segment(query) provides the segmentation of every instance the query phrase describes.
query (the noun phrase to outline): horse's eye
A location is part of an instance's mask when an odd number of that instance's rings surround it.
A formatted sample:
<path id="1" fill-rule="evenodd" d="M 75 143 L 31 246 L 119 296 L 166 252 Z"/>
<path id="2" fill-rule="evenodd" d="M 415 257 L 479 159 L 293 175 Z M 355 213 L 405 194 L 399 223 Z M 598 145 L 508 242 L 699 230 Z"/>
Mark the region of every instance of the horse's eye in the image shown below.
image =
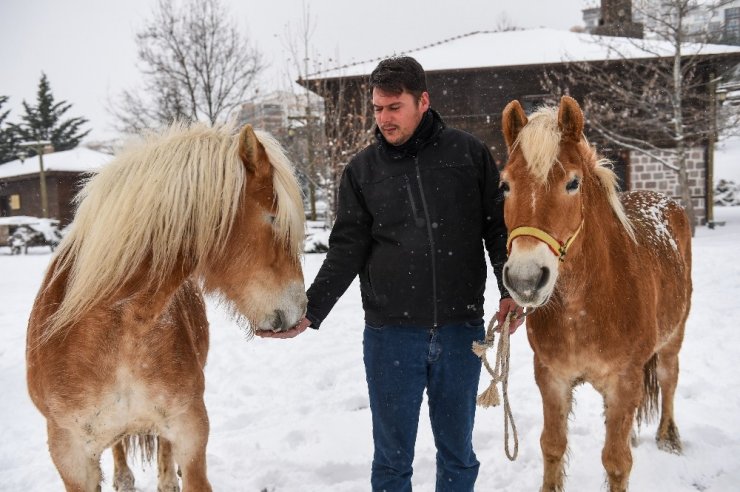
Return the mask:
<path id="1" fill-rule="evenodd" d="M 578 177 L 573 177 L 566 185 L 566 191 L 571 194 L 578 190 L 580 183 L 580 178 Z"/>
<path id="2" fill-rule="evenodd" d="M 509 182 L 502 181 L 500 184 L 500 188 L 505 196 L 507 196 L 510 191 L 510 187 L 508 183 Z"/>

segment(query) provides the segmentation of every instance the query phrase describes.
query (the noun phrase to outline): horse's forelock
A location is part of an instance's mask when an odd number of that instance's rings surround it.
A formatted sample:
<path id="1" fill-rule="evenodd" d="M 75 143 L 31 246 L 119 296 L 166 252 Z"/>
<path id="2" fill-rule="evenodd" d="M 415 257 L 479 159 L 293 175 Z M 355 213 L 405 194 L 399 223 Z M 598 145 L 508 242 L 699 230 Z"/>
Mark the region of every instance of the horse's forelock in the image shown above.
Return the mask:
<path id="1" fill-rule="evenodd" d="M 557 116 L 558 107 L 544 107 L 539 109 L 529 117 L 529 121 L 520 132 L 513 147 L 520 147 L 531 174 L 541 183 L 546 183 L 550 171 L 558 159 L 561 137 L 561 133 L 558 127 Z"/>

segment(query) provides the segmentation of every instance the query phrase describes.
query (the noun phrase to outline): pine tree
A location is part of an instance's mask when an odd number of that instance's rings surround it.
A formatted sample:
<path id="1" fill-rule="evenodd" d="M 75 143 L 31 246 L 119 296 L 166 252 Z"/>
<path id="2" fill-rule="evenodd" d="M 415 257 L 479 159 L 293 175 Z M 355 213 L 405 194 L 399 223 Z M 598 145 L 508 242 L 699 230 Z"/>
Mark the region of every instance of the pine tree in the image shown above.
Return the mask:
<path id="1" fill-rule="evenodd" d="M 11 110 L 2 111 L 2 107 L 8 100 L 8 96 L 0 96 L 0 164 L 17 158 L 17 149 L 16 145 L 17 141 L 17 137 L 12 129 L 8 125 L 4 123 Z"/>
<path id="2" fill-rule="evenodd" d="M 90 130 L 82 132 L 80 127 L 89 121 L 81 117 L 62 119 L 65 113 L 73 106 L 65 101 L 55 102 L 46 74 L 42 73 L 38 88 L 36 105 L 32 106 L 23 101 L 25 113 L 21 118 L 23 122 L 19 124 L 12 124 L 8 125 L 17 133 L 19 141 L 33 141 L 46 140 L 50 141 L 55 151 L 69 150 L 77 146 Z"/>

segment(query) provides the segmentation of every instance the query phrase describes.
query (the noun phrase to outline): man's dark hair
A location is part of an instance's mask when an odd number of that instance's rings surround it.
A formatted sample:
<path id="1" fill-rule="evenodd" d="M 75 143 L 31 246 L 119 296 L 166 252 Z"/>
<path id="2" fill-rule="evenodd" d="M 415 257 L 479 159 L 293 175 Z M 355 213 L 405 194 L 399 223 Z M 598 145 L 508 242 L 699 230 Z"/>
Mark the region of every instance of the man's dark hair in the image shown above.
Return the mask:
<path id="1" fill-rule="evenodd" d="M 371 91 L 376 88 L 388 93 L 396 95 L 401 94 L 404 90 L 412 94 L 417 100 L 421 97 L 422 93 L 427 91 L 426 78 L 424 70 L 420 64 L 413 58 L 408 56 L 387 58 L 381 61 L 373 71 L 370 76 L 369 82 Z"/>

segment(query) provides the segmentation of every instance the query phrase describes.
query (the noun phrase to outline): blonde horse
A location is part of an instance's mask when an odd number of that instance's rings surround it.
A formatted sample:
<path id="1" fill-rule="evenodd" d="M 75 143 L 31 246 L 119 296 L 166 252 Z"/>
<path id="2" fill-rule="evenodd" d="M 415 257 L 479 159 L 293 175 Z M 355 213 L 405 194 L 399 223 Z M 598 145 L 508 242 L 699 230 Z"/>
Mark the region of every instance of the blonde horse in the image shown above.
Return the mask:
<path id="1" fill-rule="evenodd" d="M 611 492 L 626 491 L 632 463 L 629 441 L 635 416 L 638 422 L 656 409 L 658 393 L 662 393 L 661 416 L 656 438 L 659 448 L 678 453 L 682 446 L 673 416 L 673 401 L 678 375 L 678 355 L 682 342 L 692 293 L 690 228 L 687 216 L 679 204 L 655 192 L 616 193 L 616 177 L 583 137 L 584 116 L 575 100 L 564 95 L 559 107 L 541 109 L 528 119 L 517 100 L 508 104 L 503 113 L 503 131 L 510 158 L 502 174 L 510 253 L 504 268 L 504 283 L 519 305 L 537 309 L 527 318 L 527 334 L 534 353 L 535 376 L 543 401 L 544 423 L 541 439 L 544 467 L 542 491 L 562 491 L 564 486 L 564 456 L 567 445 L 567 422 L 571 407 L 573 387 L 588 381 L 604 396 L 606 438 L 601 456 Z"/>
<path id="2" fill-rule="evenodd" d="M 306 300 L 299 258 L 304 234 L 302 197 L 291 166 L 277 141 L 247 125 L 237 134 L 229 127 L 176 126 L 127 149 L 87 182 L 78 198 L 79 206 L 71 228 L 52 261 L 31 312 L 27 336 L 27 382 L 32 401 L 46 418 L 50 455 L 68 491 L 100 491 L 101 474 L 99 461 L 102 452 L 112 445 L 115 465 L 114 486 L 118 491 L 134 491 L 133 476 L 126 463 L 127 436 L 139 436 L 146 455 L 153 455 L 153 436 L 158 436 L 159 491 L 179 491 L 175 463 L 181 468 L 183 491 L 211 491 L 206 474 L 206 448 L 209 426 L 204 400 L 204 371 L 209 339 L 203 292 L 219 295 L 251 329 L 280 331 L 292 327 L 304 314 Z"/>

